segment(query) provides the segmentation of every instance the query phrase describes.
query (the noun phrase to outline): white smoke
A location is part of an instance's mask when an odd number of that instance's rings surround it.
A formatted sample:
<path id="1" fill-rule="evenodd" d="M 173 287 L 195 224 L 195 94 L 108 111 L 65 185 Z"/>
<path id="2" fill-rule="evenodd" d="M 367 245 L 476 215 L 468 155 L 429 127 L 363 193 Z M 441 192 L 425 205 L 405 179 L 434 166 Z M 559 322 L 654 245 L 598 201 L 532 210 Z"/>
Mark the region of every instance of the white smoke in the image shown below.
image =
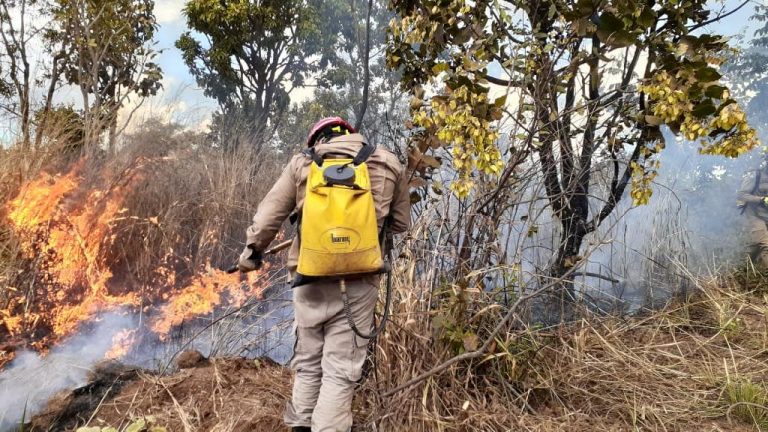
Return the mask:
<path id="1" fill-rule="evenodd" d="M 101 316 L 91 330 L 72 337 L 53 348 L 46 356 L 30 351 L 19 352 L 13 361 L 0 375 L 0 432 L 15 430 L 23 418 L 28 420 L 44 406 L 48 400 L 58 392 L 87 384 L 89 374 L 95 364 L 103 359 L 112 346 L 114 336 L 122 330 L 136 327 L 133 318 L 112 313 Z"/>

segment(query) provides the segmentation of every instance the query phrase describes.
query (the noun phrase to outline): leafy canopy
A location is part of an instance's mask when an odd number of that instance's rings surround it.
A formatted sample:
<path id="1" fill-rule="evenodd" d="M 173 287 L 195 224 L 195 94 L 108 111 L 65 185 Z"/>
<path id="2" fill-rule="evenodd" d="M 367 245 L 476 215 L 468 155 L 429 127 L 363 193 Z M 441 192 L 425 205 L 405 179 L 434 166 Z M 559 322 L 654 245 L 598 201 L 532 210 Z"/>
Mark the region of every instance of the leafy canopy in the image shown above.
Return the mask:
<path id="1" fill-rule="evenodd" d="M 599 212 L 597 223 L 608 214 L 621 196 L 626 180 L 631 176 L 635 204 L 646 203 L 651 195 L 650 185 L 658 165 L 655 155 L 665 147 L 660 127 L 665 125 L 674 133 L 699 142 L 701 153 L 735 157 L 757 146 L 756 132 L 747 124 L 746 117 L 722 81 L 718 68 L 730 50 L 726 38 L 706 32 L 706 24 L 718 19 L 702 0 L 576 0 L 507 1 L 499 0 L 391 0 L 391 4 L 398 16 L 390 25 L 389 65 L 403 70 L 403 85 L 413 91 L 412 111 L 416 152 L 447 147 L 459 176 L 451 187 L 461 196 L 467 196 L 479 173 L 497 174 L 504 169 L 506 159 L 498 149 L 500 119 L 521 127 L 526 131 L 513 139 L 513 150 L 538 155 L 550 200 L 556 213 L 567 207 L 584 207 L 594 160 L 609 159 L 625 165 L 624 175 L 617 169 L 607 197 L 608 205 Z M 492 97 L 492 83 L 506 89 L 501 96 Z M 437 93 L 425 92 L 425 87 L 438 89 Z"/>
<path id="2" fill-rule="evenodd" d="M 297 87 L 303 86 L 310 75 L 327 66 L 333 57 L 330 47 L 335 36 L 333 21 L 327 25 L 321 18 L 326 5 L 323 1 L 287 0 L 265 0 L 257 2 L 245 0 L 189 0 L 184 9 L 191 32 L 184 33 L 176 43 L 190 71 L 207 95 L 217 100 L 225 115 L 236 112 L 245 117 L 259 133 L 270 121 L 279 117 L 288 105 L 290 92 Z M 202 42 L 195 33 L 203 37 Z"/>
<path id="3" fill-rule="evenodd" d="M 90 93 L 104 99 L 115 99 L 121 93 L 135 93 L 142 97 L 153 95 L 161 88 L 162 72 L 158 64 L 150 60 L 156 54 L 151 47 L 157 26 L 153 10 L 154 0 L 55 0 L 52 10 L 55 25 L 45 33 L 50 47 L 60 47 L 63 52 L 61 69 L 68 83 L 80 86 Z"/>

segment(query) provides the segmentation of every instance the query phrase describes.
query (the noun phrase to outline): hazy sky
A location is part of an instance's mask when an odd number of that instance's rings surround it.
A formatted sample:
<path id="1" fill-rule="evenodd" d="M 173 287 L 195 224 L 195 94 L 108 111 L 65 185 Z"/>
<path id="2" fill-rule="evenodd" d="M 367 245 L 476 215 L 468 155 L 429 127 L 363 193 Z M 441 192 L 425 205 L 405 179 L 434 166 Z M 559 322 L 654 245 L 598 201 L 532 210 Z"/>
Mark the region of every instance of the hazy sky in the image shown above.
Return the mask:
<path id="1" fill-rule="evenodd" d="M 186 22 L 182 12 L 186 0 L 156 0 L 155 11 L 159 26 L 157 37 L 157 49 L 162 51 L 158 60 L 163 70 L 164 76 L 164 88 L 162 94 L 143 107 L 141 114 L 147 116 L 155 116 L 159 115 L 165 118 L 172 118 L 190 126 L 204 127 L 208 122 L 209 114 L 217 106 L 214 101 L 205 97 L 200 89 L 196 86 L 194 78 L 189 74 L 188 69 L 183 62 L 179 51 L 175 48 L 174 43 L 186 29 Z"/>
<path id="2" fill-rule="evenodd" d="M 142 111 L 151 115 L 173 116 L 184 123 L 191 125 L 204 126 L 207 122 L 208 113 L 215 108 L 215 102 L 203 96 L 202 92 L 196 86 L 194 80 L 183 63 L 179 51 L 174 47 L 174 43 L 185 30 L 186 25 L 182 10 L 186 0 L 156 0 L 155 12 L 159 22 L 158 43 L 158 48 L 163 50 L 159 60 L 164 72 L 164 90 L 162 96 L 152 101 Z M 725 22 L 711 25 L 710 30 L 727 35 L 734 35 L 745 31 L 751 25 L 749 18 L 753 12 L 753 4 L 748 4 L 737 13 L 727 18 Z M 724 6 L 727 11 L 742 3 L 741 1 L 729 0 L 724 2 L 718 1 L 712 1 L 712 7 L 718 9 Z"/>

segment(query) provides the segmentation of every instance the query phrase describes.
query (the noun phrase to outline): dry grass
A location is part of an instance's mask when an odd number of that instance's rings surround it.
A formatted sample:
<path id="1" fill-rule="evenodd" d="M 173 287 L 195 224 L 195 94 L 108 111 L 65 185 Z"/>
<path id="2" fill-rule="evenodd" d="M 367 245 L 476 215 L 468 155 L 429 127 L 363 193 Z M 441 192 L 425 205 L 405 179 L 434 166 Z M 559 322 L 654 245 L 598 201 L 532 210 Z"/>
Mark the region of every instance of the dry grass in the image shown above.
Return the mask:
<path id="1" fill-rule="evenodd" d="M 146 429 L 131 429 L 137 420 L 144 419 L 169 431 L 274 431 L 282 428 L 282 408 L 290 393 L 290 373 L 267 359 L 218 358 L 187 365 L 173 375 L 161 376 L 146 372 L 122 372 L 123 382 L 117 377 L 107 377 L 106 386 L 86 392 L 74 392 L 54 398 L 42 413 L 32 420 L 29 430 L 34 431 L 74 430 L 79 427 L 113 427 L 121 431 Z M 72 408 L 82 406 L 88 409 L 80 412 Z M 120 385 L 108 386 L 110 380 Z M 88 393 L 93 393 L 87 401 Z"/>
<path id="2" fill-rule="evenodd" d="M 765 430 L 768 425 L 768 389 L 765 381 L 768 376 L 768 305 L 760 293 L 744 292 L 724 278 L 697 281 L 695 294 L 657 311 L 625 319 L 592 317 L 567 325 L 545 328 L 526 327 L 519 322 L 498 339 L 485 359 L 457 365 L 389 398 L 379 395 L 459 352 L 444 333 L 431 327 L 441 310 L 427 311 L 427 305 L 413 296 L 419 285 L 407 285 L 404 278 L 398 278 L 395 313 L 385 335 L 378 343 L 377 369 L 364 384 L 353 405 L 359 430 L 396 431 L 630 431 L 744 431 Z M 283 367 L 268 367 L 242 359 L 215 359 L 209 363 L 162 377 L 145 374 L 102 402 L 96 411 L 82 414 L 92 425 L 126 426 L 138 418 L 152 416 L 158 425 L 181 431 L 280 431 L 284 403 L 290 396 L 290 373 Z M 482 340 L 484 328 L 498 319 L 503 308 L 496 306 L 477 309 L 468 323 Z M 476 304 L 491 300 L 474 293 Z"/>
<path id="3" fill-rule="evenodd" d="M 355 402 L 356 420 L 363 428 L 381 431 L 626 430 L 761 430 L 768 427 L 768 387 L 768 310 L 765 279 L 746 273 L 693 281 L 692 294 L 658 310 L 629 318 L 588 315 L 568 325 L 542 327 L 517 319 L 494 340 L 486 356 L 456 365 L 388 398 L 379 395 L 457 354 L 475 349 L 506 312 L 496 295 L 456 284 L 443 274 L 422 275 L 415 267 L 417 261 L 437 272 L 437 251 L 420 251 L 418 245 L 406 244 L 401 250 L 412 259 L 400 261 L 395 280 L 396 293 L 392 321 L 377 347 L 377 365 Z M 149 167 L 125 201 L 128 216 L 112 225 L 117 240 L 104 258 L 110 262 L 131 264 L 124 272 L 144 284 L 152 280 L 152 271 L 170 250 L 178 257 L 172 264 L 192 272 L 208 259 L 217 265 L 231 258 L 242 239 L 242 229 L 281 165 L 281 154 L 223 154 L 192 135 L 157 125 L 139 131 L 116 156 L 89 159 L 88 175 L 89 188 L 115 184 L 136 166 Z M 262 369 L 245 360 L 214 361 L 208 366 L 163 377 L 145 375 L 86 415 L 96 424 L 123 426 L 148 414 L 171 430 L 277 430 L 290 387 L 290 374 L 283 368 Z M 53 157 L 41 157 L 30 167 L 19 161 L 30 160 L 5 150 L 0 159 L 0 198 L 4 203 L 40 166 L 61 167 L 64 163 Z M 16 241 L 6 228 L 0 228 L 0 295 L 18 268 Z"/>
<path id="4" fill-rule="evenodd" d="M 246 148 L 228 153 L 211 146 L 204 135 L 192 133 L 173 125 L 149 121 L 124 138 L 122 147 L 114 154 L 99 152 L 85 156 L 73 152 L 61 153 L 46 147 L 37 153 L 21 154 L 17 147 L 0 151 L 0 171 L 0 220 L 6 221 L 7 202 L 15 196 L 24 182 L 41 176 L 41 171 L 49 174 L 68 173 L 76 167 L 78 186 L 56 206 L 66 212 L 92 215 L 92 219 L 84 222 L 85 229 L 74 227 L 78 238 L 85 238 L 96 227 L 107 224 L 104 235 L 90 242 L 81 242 L 82 254 L 112 274 L 109 285 L 110 294 L 141 293 L 143 302 L 156 302 L 162 288 L 172 285 L 167 279 L 171 273 L 180 286 L 208 264 L 214 267 L 229 266 L 243 246 L 244 230 L 255 211 L 256 205 L 280 172 L 285 155 L 272 148 L 255 153 Z M 61 291 L 49 277 L 46 265 L 57 252 L 48 249 L 45 226 L 37 233 L 17 232 L 6 222 L 0 224 L 0 312 L 0 350 L 0 366 L 9 360 L 17 347 L 41 342 L 51 334 L 51 323 L 46 319 L 27 319 L 30 314 L 53 309 L 50 302 L 61 303 L 63 299 L 39 294 L 43 292 Z M 13 334 L 2 323 L 7 315 L 23 323 Z M 38 253 L 21 253 L 19 236 L 25 236 L 25 244 L 42 248 Z M 75 293 L 85 291 L 89 282 L 82 277 L 68 290 Z M 120 209 L 105 221 L 101 219 L 104 208 Z M 99 199 L 92 199 L 94 190 L 100 192 Z M 77 302 L 79 297 L 63 300 Z"/>
<path id="5" fill-rule="evenodd" d="M 730 278 L 697 281 L 695 295 L 657 311 L 630 319 L 589 317 L 573 324 L 551 328 L 525 327 L 521 322 L 496 341 L 494 349 L 481 361 L 458 365 L 388 399 L 382 400 L 376 395 L 403 382 L 455 354 L 429 324 L 427 304 L 413 296 L 419 286 L 413 281 L 398 280 L 399 298 L 389 330 L 378 346 L 378 379 L 367 382 L 360 418 L 369 424 L 377 424 L 378 430 L 451 431 L 524 430 L 536 431 L 577 430 L 765 430 L 767 417 L 765 380 L 768 375 L 768 306 L 764 298 L 738 290 Z M 492 322 L 499 317 L 500 309 L 491 307 L 478 314 L 473 322 Z M 484 329 L 473 327 L 481 338 Z"/>

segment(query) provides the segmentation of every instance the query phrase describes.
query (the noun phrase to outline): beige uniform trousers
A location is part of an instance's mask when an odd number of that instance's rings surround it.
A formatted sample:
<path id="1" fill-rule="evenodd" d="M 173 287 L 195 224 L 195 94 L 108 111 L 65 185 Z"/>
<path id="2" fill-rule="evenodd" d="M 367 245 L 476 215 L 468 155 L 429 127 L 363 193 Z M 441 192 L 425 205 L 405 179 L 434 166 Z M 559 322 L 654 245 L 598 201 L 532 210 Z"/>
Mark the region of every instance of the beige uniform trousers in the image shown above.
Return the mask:
<path id="1" fill-rule="evenodd" d="M 748 204 L 745 210 L 746 222 L 749 238 L 748 251 L 751 259 L 757 264 L 768 270 L 768 226 L 766 219 L 758 208 L 753 204 Z"/>
<path id="2" fill-rule="evenodd" d="M 284 421 L 289 426 L 310 426 L 313 432 L 339 431 L 346 432 L 351 429 L 353 419 L 351 408 L 356 383 L 360 378 L 367 351 L 368 340 L 355 335 L 349 325 L 344 310 L 338 281 L 307 284 L 294 289 L 293 296 L 295 311 L 296 343 L 291 366 L 295 373 L 292 397 L 285 410 Z M 347 285 L 351 314 L 359 330 L 367 334 L 372 327 L 374 310 L 378 295 L 378 277 L 368 277 L 363 279 L 348 280 Z"/>

